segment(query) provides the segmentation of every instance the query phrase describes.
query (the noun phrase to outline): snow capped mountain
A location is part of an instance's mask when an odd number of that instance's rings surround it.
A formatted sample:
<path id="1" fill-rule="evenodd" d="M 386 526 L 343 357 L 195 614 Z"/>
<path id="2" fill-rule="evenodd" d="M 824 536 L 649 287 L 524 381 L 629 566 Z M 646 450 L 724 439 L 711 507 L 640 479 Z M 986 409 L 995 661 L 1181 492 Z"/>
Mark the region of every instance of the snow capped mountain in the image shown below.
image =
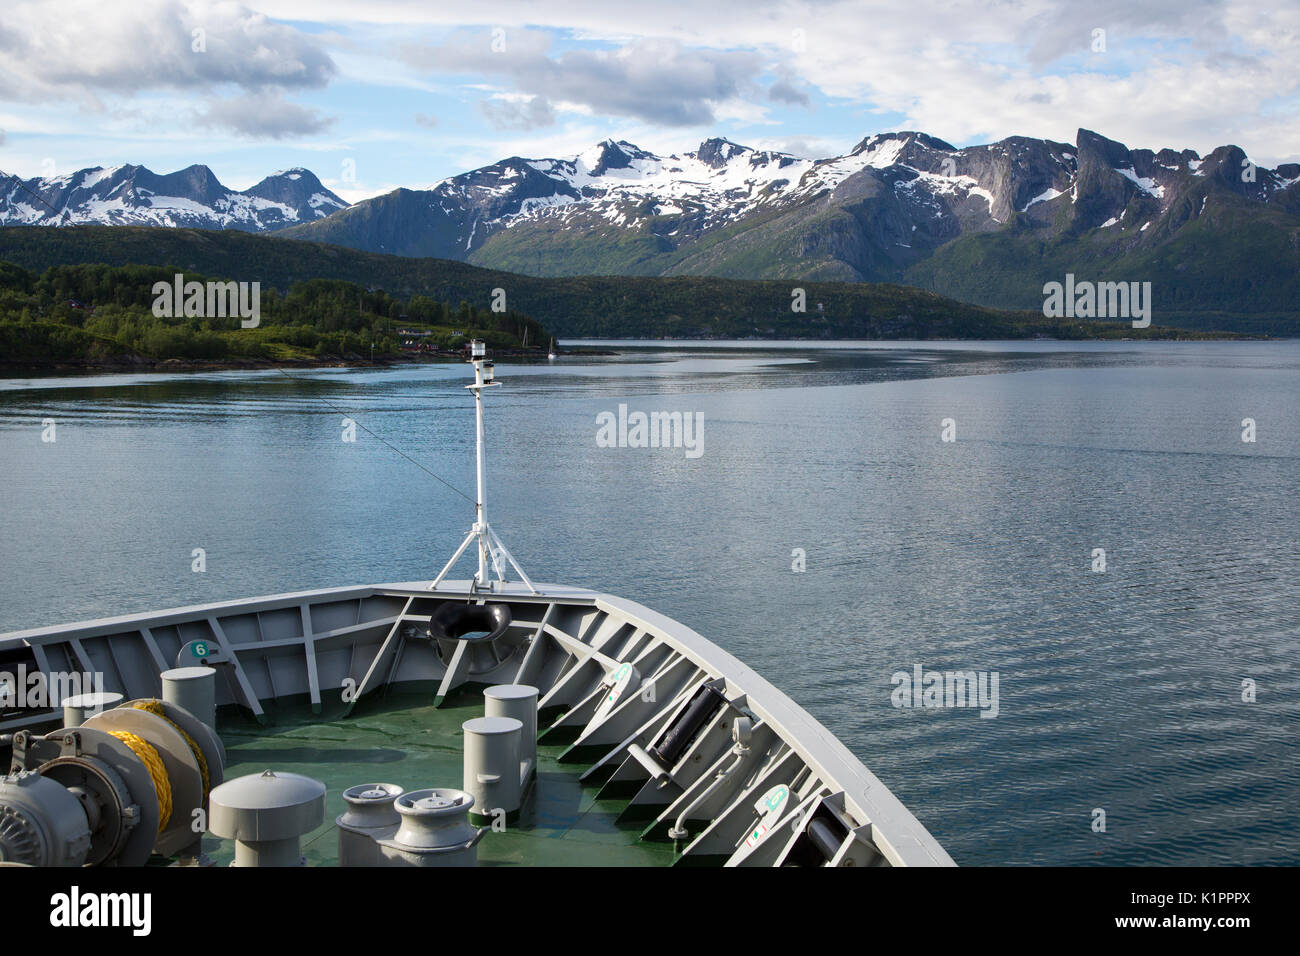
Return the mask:
<path id="1" fill-rule="evenodd" d="M 811 160 L 713 137 L 687 153 L 660 156 L 625 141 L 605 140 L 572 157 L 530 159 L 514 156 L 418 190 L 402 189 L 348 206 L 304 169 L 286 170 L 241 193 L 228 190 L 202 165 L 161 177 L 137 166 L 87 170 L 51 180 L 0 180 L 0 224 L 135 224 L 263 231 L 374 252 L 449 259 L 529 275 L 706 275 L 737 278 L 904 282 L 979 304 L 1033 308 L 1044 278 L 1085 267 L 1180 269 L 1193 248 L 1204 276 L 1219 275 L 1242 228 L 1249 228 L 1266 257 L 1233 265 L 1234 275 L 1275 270 L 1295 274 L 1293 235 L 1300 233 L 1300 163 L 1257 169 L 1236 146 L 1222 146 L 1203 157 L 1192 151 L 1134 149 L 1082 128 L 1073 144 L 1023 137 L 961 148 L 919 131 L 869 135 L 845 155 Z"/>
<path id="2" fill-rule="evenodd" d="M 811 165 L 780 153 L 761 153 L 721 140 L 707 140 L 696 153 L 659 157 L 624 141 L 607 140 L 572 158 L 528 160 L 517 157 L 445 180 L 419 196 L 447 217 L 470 222 L 464 249 L 481 247 L 494 232 L 532 220 L 554 217 L 561 222 L 597 210 L 597 215 L 615 225 L 634 225 L 648 216 L 681 215 L 688 209 L 717 221 L 741 212 L 750 204 L 763 199 L 760 193 L 773 182 L 788 183 L 787 167 Z"/>
<path id="3" fill-rule="evenodd" d="M 87 224 L 169 226 L 211 229 L 238 229 L 255 232 L 276 230 L 318 219 L 345 208 L 348 204 L 324 187 L 313 173 L 304 169 L 291 169 L 269 176 L 248 190 L 234 191 L 222 185 L 208 167 L 198 164 L 168 175 L 158 175 L 141 166 L 125 165 L 110 168 L 96 167 L 57 177 L 23 180 L 0 174 L 0 225 L 64 225 Z"/>
<path id="4" fill-rule="evenodd" d="M 1253 169 L 1237 147 L 1222 147 L 1203 159 L 1191 150 L 1134 150 L 1083 129 L 1073 144 L 1021 137 L 961 149 L 921 132 L 898 132 L 870 135 L 844 156 L 812 160 L 711 138 L 683 155 L 658 156 L 625 141 L 606 140 L 569 159 L 512 158 L 444 180 L 427 190 L 400 190 L 358 204 L 327 218 L 290 229 L 285 235 L 386 253 L 459 259 L 490 267 L 539 275 L 614 274 L 705 274 L 749 278 L 806 278 L 900 281 L 908 269 L 954 239 L 1018 227 L 1074 236 L 1091 229 L 1140 232 L 1146 242 L 1169 232 L 1149 227 L 1173 217 L 1174 228 L 1199 214 L 1183 198 L 1227 191 L 1246 201 L 1297 212 L 1296 169 Z"/>
<path id="5" fill-rule="evenodd" d="M 627 142 L 607 140 L 570 159 L 526 160 L 515 158 L 443 181 L 430 190 L 444 213 L 455 216 L 455 207 L 475 208 L 473 239 L 467 238 L 467 250 L 483 246 L 496 231 L 543 219 L 571 222 L 594 216 L 619 227 L 637 227 L 660 217 L 679 217 L 688 232 L 700 232 L 763 210 L 806 201 L 833 190 L 864 169 L 888 170 L 908 160 L 943 170 L 941 153 L 959 155 L 953 147 L 921 134 L 882 134 L 863 141 L 847 156 L 821 160 L 801 159 L 785 153 L 757 150 L 722 139 L 706 139 L 695 152 L 658 157 Z M 969 175 L 903 167 L 910 171 L 897 184 L 900 191 L 921 191 L 920 202 L 940 193 L 959 203 L 973 195 L 984 198 L 986 209 L 993 196 Z"/>

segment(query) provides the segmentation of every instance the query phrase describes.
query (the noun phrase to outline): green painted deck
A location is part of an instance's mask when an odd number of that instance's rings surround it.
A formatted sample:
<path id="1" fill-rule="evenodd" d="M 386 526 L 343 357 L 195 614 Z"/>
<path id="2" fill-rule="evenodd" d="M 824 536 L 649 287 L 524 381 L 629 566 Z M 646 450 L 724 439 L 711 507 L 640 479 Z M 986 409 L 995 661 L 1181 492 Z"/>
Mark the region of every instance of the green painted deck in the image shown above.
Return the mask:
<path id="1" fill-rule="evenodd" d="M 377 782 L 397 784 L 406 790 L 462 786 L 462 722 L 484 714 L 481 687 L 456 692 L 435 709 L 427 696 L 394 695 L 366 705 L 347 718 L 340 707 L 315 716 L 306 705 L 271 706 L 264 726 L 238 713 L 221 713 L 218 729 L 228 752 L 225 779 L 268 770 L 293 772 L 318 779 L 327 785 L 326 822 L 301 840 L 308 866 L 337 865 L 337 829 L 333 821 L 346 810 L 342 791 L 357 784 Z M 526 799 L 519 818 L 503 832 L 488 832 L 478 846 L 479 866 L 667 866 L 674 860 L 672 843 L 640 841 L 645 822 L 616 824 L 624 800 L 595 800 L 596 788 L 583 786 L 578 779 L 586 764 L 560 764 L 556 758 L 566 747 L 538 745 L 538 780 Z M 208 836 L 203 839 L 204 851 L 220 866 L 233 860 L 234 842 Z"/>

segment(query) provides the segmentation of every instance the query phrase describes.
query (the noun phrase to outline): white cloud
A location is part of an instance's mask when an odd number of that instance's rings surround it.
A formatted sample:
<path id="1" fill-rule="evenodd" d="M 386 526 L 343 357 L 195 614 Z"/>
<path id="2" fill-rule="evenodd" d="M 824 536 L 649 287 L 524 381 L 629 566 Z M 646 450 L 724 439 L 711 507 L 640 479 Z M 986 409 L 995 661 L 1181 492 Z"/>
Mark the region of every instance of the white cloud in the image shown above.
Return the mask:
<path id="1" fill-rule="evenodd" d="M 198 0 L 138 0 L 109 9 L 94 0 L 30 0 L 7 5 L 0 43 L 0 98 L 30 102 L 68 99 L 97 104 L 107 95 L 171 89 L 209 90 L 227 83 L 248 90 L 323 87 L 337 70 L 332 61 L 308 35 L 292 27 L 277 23 L 239 3 Z"/>
<path id="2" fill-rule="evenodd" d="M 215 100 L 197 114 L 199 121 L 215 127 L 229 130 L 243 136 L 260 139 L 281 139 L 314 135 L 325 130 L 334 122 L 334 118 L 322 117 L 318 110 L 290 102 L 279 91 L 259 91 L 228 99 Z"/>
<path id="3" fill-rule="evenodd" d="M 515 129 L 522 130 L 530 130 L 554 125 L 556 121 L 555 111 L 548 98 L 537 95 L 507 94 L 496 94 L 480 103 L 482 111 L 494 128 L 501 130 Z"/>
<path id="4" fill-rule="evenodd" d="M 795 89 L 813 89 L 843 105 L 906 117 L 904 124 L 960 143 L 1019 134 L 1072 140 L 1077 126 L 1087 126 L 1132 145 L 1192 147 L 1204 152 L 1230 141 L 1277 162 L 1300 155 L 1300 125 L 1295 122 L 1300 82 L 1300 5 L 1280 0 L 1102 0 L 1084 5 L 1064 0 L 964 0 L 904 0 L 869 3 L 856 0 L 664 0 L 651 4 L 586 3 L 581 0 L 552 0 L 544 5 L 507 0 L 481 0 L 472 11 L 485 43 L 491 26 L 504 26 L 512 37 L 526 26 L 629 45 L 653 40 L 716 53 L 751 52 L 788 74 Z M 467 13 L 457 6 L 398 0 L 359 5 L 350 0 L 264 0 L 260 7 L 280 17 L 453 28 L 463 26 Z M 593 103 L 594 95 L 575 97 L 604 114 L 655 120 L 654 114 L 617 109 L 620 103 Z M 1092 53 L 1093 29 L 1106 29 L 1106 53 Z M 526 72 L 513 75 L 522 90 L 550 95 L 540 83 L 525 89 Z M 759 102 L 771 93 L 737 88 L 737 95 Z M 697 97 L 691 120 L 708 110 L 707 97 Z M 645 87 L 625 95 L 635 104 L 653 92 Z"/>
<path id="5" fill-rule="evenodd" d="M 1081 125 L 1134 146 L 1210 149 L 1232 141 L 1267 166 L 1300 157 L 1300 4 L 1278 0 L 1103 0 L 1085 5 L 1061 0 L 661 0 L 645 4 L 591 3 L 584 0 L 482 0 L 469 7 L 415 0 L 135 0 L 107 8 L 102 0 L 0 0 L 0 100 L 11 115 L 0 115 L 8 134 L 4 164 L 30 168 L 52 153 L 64 169 L 76 162 L 206 163 L 231 137 L 185 124 L 189 118 L 263 138 L 282 130 L 277 149 L 348 150 L 376 180 L 419 181 L 496 161 L 505 155 L 566 156 L 612 135 L 661 153 L 688 151 L 708 136 L 724 134 L 753 146 L 821 156 L 837 154 L 880 127 L 920 129 L 961 145 L 1019 134 L 1071 141 Z M 312 99 L 340 119 L 321 137 L 327 118 L 292 98 L 328 86 L 330 99 Z M 402 45 L 447 51 L 447 59 L 397 56 Z M 493 26 L 507 29 L 507 53 L 490 53 Z M 436 137 L 411 121 L 416 113 L 439 118 Z M 1107 51 L 1092 53 L 1092 30 L 1106 29 Z M 206 29 L 207 53 L 194 53 L 192 29 Z"/>
<path id="6" fill-rule="evenodd" d="M 504 31 L 495 49 L 491 32 L 464 30 L 437 46 L 404 48 L 403 56 L 410 64 L 438 72 L 499 77 L 515 87 L 512 91 L 527 96 L 531 117 L 504 117 L 515 124 L 546 125 L 554 121 L 550 103 L 556 99 L 585 105 L 598 114 L 633 118 L 667 126 L 691 126 L 714 121 L 719 103 L 735 102 L 753 91 L 764 60 L 752 52 L 688 49 L 676 40 L 641 39 L 613 50 L 568 50 L 551 55 L 551 36 L 531 30 Z M 501 105 L 488 103 L 486 111 L 495 124 L 502 118 Z"/>

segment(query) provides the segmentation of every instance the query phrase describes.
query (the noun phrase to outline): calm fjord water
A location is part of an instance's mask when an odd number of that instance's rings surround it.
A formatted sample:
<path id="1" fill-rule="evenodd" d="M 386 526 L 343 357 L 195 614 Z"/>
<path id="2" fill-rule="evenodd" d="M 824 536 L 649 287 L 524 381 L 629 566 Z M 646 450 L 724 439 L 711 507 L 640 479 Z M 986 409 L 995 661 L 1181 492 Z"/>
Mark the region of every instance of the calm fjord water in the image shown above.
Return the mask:
<path id="1" fill-rule="evenodd" d="M 598 587 L 647 604 L 689 625 L 754 666 L 837 734 L 915 813 L 960 864 L 1300 864 L 1300 342 L 1272 343 L 1083 343 L 666 345 L 541 366 L 497 365 L 504 387 L 488 395 L 489 507 L 493 523 L 533 579 Z M 472 506 L 364 432 L 344 443 L 340 409 L 464 491 L 473 493 L 472 412 L 462 364 L 386 370 L 139 375 L 0 380 L 0 482 L 5 498 L 0 554 L 0 630 L 304 588 L 429 578 L 471 523 Z M 892 674 L 914 668 L 998 672 L 999 715 L 984 720 L 977 709 L 902 709 L 891 705 Z M 597 448 L 596 414 L 628 410 L 701 412 L 704 454 L 692 460 L 680 449 Z M 206 549 L 207 572 L 191 572 L 191 550 Z M 955 419 L 957 441 L 940 441 L 941 419 Z M 1258 441 L 1241 441 L 1243 418 L 1256 420 Z M 807 572 L 791 572 L 794 548 L 806 550 Z M 1106 549 L 1106 572 L 1091 571 L 1093 548 Z M 1106 810 L 1106 833 L 1092 832 L 1093 808 Z M 45 418 L 56 420 L 57 442 L 41 442 Z M 1257 701 L 1242 702 L 1245 678 L 1258 682 Z"/>

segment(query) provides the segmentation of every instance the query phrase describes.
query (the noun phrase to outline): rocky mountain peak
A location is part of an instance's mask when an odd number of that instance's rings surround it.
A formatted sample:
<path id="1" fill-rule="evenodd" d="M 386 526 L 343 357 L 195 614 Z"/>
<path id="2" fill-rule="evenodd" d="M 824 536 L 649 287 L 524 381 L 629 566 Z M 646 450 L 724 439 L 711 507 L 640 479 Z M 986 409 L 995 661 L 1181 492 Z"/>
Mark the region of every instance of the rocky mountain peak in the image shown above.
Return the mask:
<path id="1" fill-rule="evenodd" d="M 272 175 L 245 191 L 244 195 L 276 203 L 291 210 L 303 210 L 304 219 L 299 221 L 311 221 L 345 208 L 348 204 L 325 187 L 314 173 L 302 167 L 295 167 Z"/>
<path id="2" fill-rule="evenodd" d="M 612 170 L 629 168 L 634 160 L 655 158 L 652 154 L 627 141 L 621 140 L 606 139 L 580 154 L 575 160 L 586 167 L 590 175 L 599 177 Z"/>
<path id="3" fill-rule="evenodd" d="M 718 169 L 724 166 L 736 155 L 749 149 L 724 138 L 711 138 L 703 140 L 693 155 L 697 160 L 713 169 Z"/>
<path id="4" fill-rule="evenodd" d="M 1123 144 L 1081 127 L 1076 134 L 1077 157 L 1081 169 L 1086 163 L 1097 162 L 1112 169 L 1130 164 L 1130 151 Z"/>
<path id="5" fill-rule="evenodd" d="M 851 150 L 849 155 L 860 155 L 866 152 L 878 151 L 884 146 L 896 144 L 900 154 L 910 147 L 915 151 L 932 151 L 955 152 L 956 148 L 949 143 L 940 139 L 918 131 L 892 131 L 873 134 L 863 139 Z"/>

